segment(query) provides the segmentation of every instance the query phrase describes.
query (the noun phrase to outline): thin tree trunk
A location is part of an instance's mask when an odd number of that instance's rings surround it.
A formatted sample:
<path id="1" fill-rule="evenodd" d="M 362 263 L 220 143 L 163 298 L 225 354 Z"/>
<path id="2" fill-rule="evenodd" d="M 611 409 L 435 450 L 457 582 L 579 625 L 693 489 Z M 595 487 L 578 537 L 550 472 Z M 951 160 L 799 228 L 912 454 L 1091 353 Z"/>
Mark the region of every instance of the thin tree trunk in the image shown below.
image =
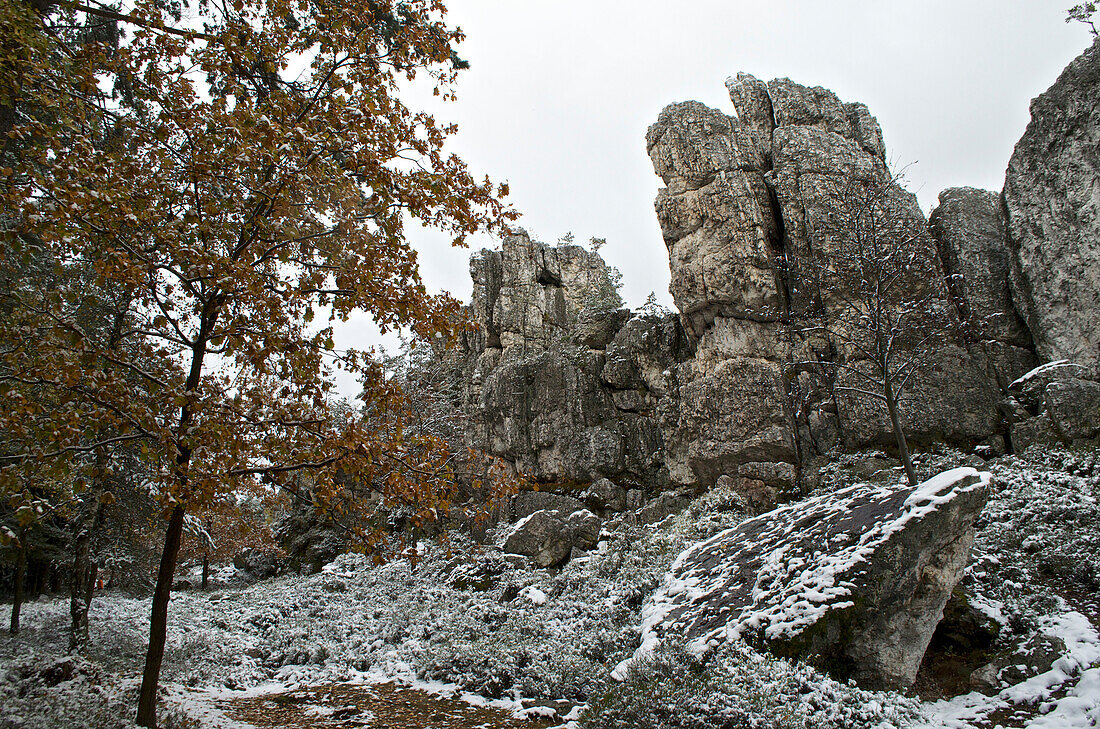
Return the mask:
<path id="1" fill-rule="evenodd" d="M 139 698 L 139 704 L 136 722 L 139 726 L 156 729 L 156 700 L 167 630 L 167 610 L 175 568 L 182 541 L 184 520 L 184 507 L 178 503 L 172 510 L 153 599 L 149 644 Z M 197 390 L 200 383 L 207 342 L 217 322 L 221 301 L 215 298 L 204 302 L 199 333 L 196 338 L 184 391 L 189 395 Z M 175 474 L 181 492 L 186 492 L 188 481 L 187 473 L 192 451 L 187 442 L 179 442 L 175 466 Z M 190 404 L 186 404 L 181 408 L 177 431 L 181 439 L 190 427 L 193 415 Z"/>
<path id="2" fill-rule="evenodd" d="M 209 554 L 204 552 L 202 560 L 202 569 L 201 588 L 204 592 L 208 588 L 209 568 Z"/>
<path id="3" fill-rule="evenodd" d="M 137 724 L 144 727 L 156 728 L 156 704 L 159 675 L 163 659 L 167 622 L 167 612 L 175 566 L 182 539 L 184 520 L 184 508 L 178 504 L 172 510 L 165 538 L 165 544 L 153 598 L 150 625 L 150 638 L 139 700 Z"/>
<path id="4" fill-rule="evenodd" d="M 91 560 L 91 547 L 94 536 L 100 526 L 103 508 L 100 496 L 106 489 L 105 480 L 106 454 L 100 449 L 97 458 L 96 476 L 93 486 L 87 493 L 86 502 L 81 510 L 83 517 L 80 524 L 75 544 L 70 589 L 70 613 L 71 619 L 69 653 L 83 653 L 87 646 L 89 632 L 88 617 L 97 567 Z"/>
<path id="5" fill-rule="evenodd" d="M 13 593 L 13 600 L 10 625 L 10 633 L 15 636 L 19 631 L 20 612 L 24 596 L 24 584 L 26 573 L 27 560 L 26 559 L 26 548 L 22 543 L 18 550 Z"/>
<path id="6" fill-rule="evenodd" d="M 900 457 L 904 467 L 909 485 L 916 487 L 918 480 L 908 449 L 898 410 L 896 399 L 892 390 L 892 383 L 887 379 L 885 383 L 885 391 L 887 407 L 897 443 Z"/>

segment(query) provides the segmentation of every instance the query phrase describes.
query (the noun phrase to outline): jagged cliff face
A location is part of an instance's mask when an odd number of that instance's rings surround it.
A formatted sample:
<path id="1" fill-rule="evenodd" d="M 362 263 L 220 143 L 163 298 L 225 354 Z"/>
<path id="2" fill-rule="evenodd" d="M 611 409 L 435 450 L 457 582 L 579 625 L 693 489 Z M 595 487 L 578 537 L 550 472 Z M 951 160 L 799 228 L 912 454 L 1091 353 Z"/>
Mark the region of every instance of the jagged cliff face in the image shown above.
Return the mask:
<path id="1" fill-rule="evenodd" d="M 623 485 L 659 488 L 668 485 L 659 407 L 668 392 L 671 370 L 690 353 L 678 321 L 674 316 L 633 317 L 620 304 L 611 273 L 599 255 L 578 246 L 546 246 L 521 233 L 504 240 L 501 251 L 483 251 L 473 257 L 470 268 L 475 287 L 470 311 L 477 328 L 463 341 L 457 363 L 461 370 L 463 408 L 469 416 L 469 444 L 506 460 L 537 481 L 568 486 L 607 477 Z"/>
<path id="2" fill-rule="evenodd" d="M 1032 104 L 1033 118 L 1010 163 L 1004 195 L 967 188 L 948 189 L 927 222 L 914 197 L 890 178 L 881 127 L 863 104 L 841 102 L 832 92 L 779 79 L 767 83 L 743 73 L 727 81 L 733 116 L 692 101 L 669 105 L 648 132 L 646 142 L 655 171 L 665 183 L 654 203 L 670 258 L 670 289 L 680 316 L 633 316 L 621 307 L 608 271 L 599 255 L 577 246 L 548 247 L 522 234 L 506 239 L 500 252 L 483 251 L 472 259 L 474 332 L 466 337 L 459 358 L 471 445 L 502 457 L 541 482 L 587 483 L 601 477 L 638 487 L 707 486 L 724 476 L 739 479 L 751 492 L 792 490 L 831 447 L 894 443 L 885 407 L 844 391 L 846 373 L 865 365 L 855 346 L 800 326 L 807 315 L 839 319 L 835 289 L 808 287 L 791 262 L 831 253 L 844 233 L 829 227 L 853 188 L 882 189 L 886 216 L 929 253 L 913 264 L 912 283 L 932 291 L 935 310 L 951 332 L 920 369 L 901 408 L 905 429 L 913 439 L 1002 448 L 1010 435 L 1021 445 L 1040 441 L 1078 442 L 1064 421 L 1065 391 L 1087 389 L 1100 364 L 1100 56 L 1099 43 L 1072 64 L 1052 88 Z M 1009 385 L 1041 362 L 1059 358 L 1080 361 L 1070 384 L 1023 403 Z"/>
<path id="3" fill-rule="evenodd" d="M 1089 368 L 1094 375 L 1100 374 L 1100 41 L 1096 41 L 1090 49 L 1070 63 L 1052 87 L 1031 102 L 1032 118 L 1009 163 L 1003 195 L 1012 254 L 1012 294 L 1032 332 L 1038 352 L 1044 360 L 1068 359 Z"/>
<path id="4" fill-rule="evenodd" d="M 667 435 L 671 474 L 682 483 L 709 483 L 723 473 L 753 477 L 764 461 L 802 466 L 840 441 L 848 446 L 890 441 L 887 413 L 875 402 L 846 395 L 832 382 L 805 382 L 796 397 L 785 374 L 792 362 L 844 362 L 846 369 L 859 365 L 857 353 L 835 341 L 815 341 L 790 324 L 807 308 L 807 288 L 792 279 L 787 260 L 810 259 L 836 244 L 826 222 L 854 185 L 863 184 L 885 188 L 889 215 L 921 238 L 924 249 L 935 250 L 915 197 L 891 181 L 880 127 L 863 104 L 842 103 L 832 92 L 779 79 L 766 83 L 743 73 L 727 82 L 736 117 L 693 102 L 667 106 L 646 136 L 653 167 L 666 183 L 654 203 L 670 255 L 671 290 L 697 354 L 681 371 L 677 424 Z M 1001 424 L 996 405 L 1001 394 L 986 353 L 963 342 L 946 343 L 933 365 L 925 368 L 903 408 L 907 429 L 918 438 L 979 442 L 994 436 Z M 915 277 L 942 291 L 943 309 L 952 316 L 945 273 L 933 253 Z M 1009 362 L 1009 380 L 1027 370 Z"/>

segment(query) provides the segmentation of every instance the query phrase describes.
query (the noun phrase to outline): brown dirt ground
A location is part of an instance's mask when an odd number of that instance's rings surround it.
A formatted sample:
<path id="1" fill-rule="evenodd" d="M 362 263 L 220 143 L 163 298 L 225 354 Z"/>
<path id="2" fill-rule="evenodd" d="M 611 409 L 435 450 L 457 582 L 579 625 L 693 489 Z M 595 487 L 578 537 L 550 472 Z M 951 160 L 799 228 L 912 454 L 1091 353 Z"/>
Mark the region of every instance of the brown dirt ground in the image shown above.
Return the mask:
<path id="1" fill-rule="evenodd" d="M 391 683 L 369 685 L 345 684 L 315 686 L 282 693 L 228 700 L 219 703 L 217 707 L 236 720 L 246 722 L 260 729 L 347 729 L 358 728 L 381 729 L 544 729 L 556 723 L 543 720 L 531 721 L 515 719 L 511 713 L 497 708 L 474 706 L 457 698 L 442 697 L 422 690 Z M 325 715 L 309 709 L 320 706 L 325 707 Z"/>

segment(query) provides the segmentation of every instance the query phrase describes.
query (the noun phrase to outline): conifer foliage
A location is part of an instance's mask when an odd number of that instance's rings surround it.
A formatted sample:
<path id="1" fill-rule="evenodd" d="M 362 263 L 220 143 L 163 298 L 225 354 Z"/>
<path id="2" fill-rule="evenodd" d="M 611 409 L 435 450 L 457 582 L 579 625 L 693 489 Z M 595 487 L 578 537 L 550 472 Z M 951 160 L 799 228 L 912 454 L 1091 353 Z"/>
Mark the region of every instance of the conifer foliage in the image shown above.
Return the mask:
<path id="1" fill-rule="evenodd" d="M 406 327 L 427 336 L 455 320 L 456 301 L 426 292 L 404 232 L 410 220 L 447 231 L 456 241 L 513 217 L 501 200 L 507 187 L 474 179 L 463 162 L 443 150 L 453 128 L 403 104 L 398 90 L 415 79 L 448 99 L 462 62 L 455 50 L 463 34 L 445 23 L 445 6 L 435 0 L 190 0 L 135 0 L 120 7 L 68 0 L 14 0 L 0 4 L 0 221 L 5 272 L 4 307 L 19 314 L 0 323 L 0 396 L 9 404 L 0 415 L 0 482 L 10 495 L 25 487 L 27 470 L 49 464 L 77 501 L 110 501 L 107 477 L 120 447 L 138 453 L 148 488 L 160 502 L 167 524 L 137 723 L 153 727 L 170 588 L 187 514 L 257 480 L 291 489 L 308 477 L 310 498 L 319 506 L 334 502 L 341 483 L 367 484 L 385 505 L 437 518 L 455 493 L 445 443 L 431 435 L 404 429 L 404 395 L 368 357 L 335 349 L 331 324 L 358 309 L 368 310 L 383 331 Z M 333 368 L 349 368 L 363 377 L 366 413 L 330 407 Z M 368 545 L 382 536 L 363 532 Z"/>

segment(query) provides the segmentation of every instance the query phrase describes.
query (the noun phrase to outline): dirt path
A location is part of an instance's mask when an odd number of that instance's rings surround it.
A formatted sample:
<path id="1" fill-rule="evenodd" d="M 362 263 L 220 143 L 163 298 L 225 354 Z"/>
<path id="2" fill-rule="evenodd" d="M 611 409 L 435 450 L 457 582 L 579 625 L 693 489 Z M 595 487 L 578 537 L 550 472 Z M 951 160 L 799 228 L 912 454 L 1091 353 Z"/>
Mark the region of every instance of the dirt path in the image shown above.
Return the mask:
<path id="1" fill-rule="evenodd" d="M 457 698 L 442 697 L 422 690 L 390 683 L 372 685 L 348 684 L 324 685 L 259 696 L 225 700 L 218 703 L 218 707 L 230 718 L 250 724 L 260 729 L 347 729 L 358 728 L 383 729 L 544 729 L 558 723 L 553 721 L 516 719 L 509 711 L 493 707 L 474 706 Z"/>

